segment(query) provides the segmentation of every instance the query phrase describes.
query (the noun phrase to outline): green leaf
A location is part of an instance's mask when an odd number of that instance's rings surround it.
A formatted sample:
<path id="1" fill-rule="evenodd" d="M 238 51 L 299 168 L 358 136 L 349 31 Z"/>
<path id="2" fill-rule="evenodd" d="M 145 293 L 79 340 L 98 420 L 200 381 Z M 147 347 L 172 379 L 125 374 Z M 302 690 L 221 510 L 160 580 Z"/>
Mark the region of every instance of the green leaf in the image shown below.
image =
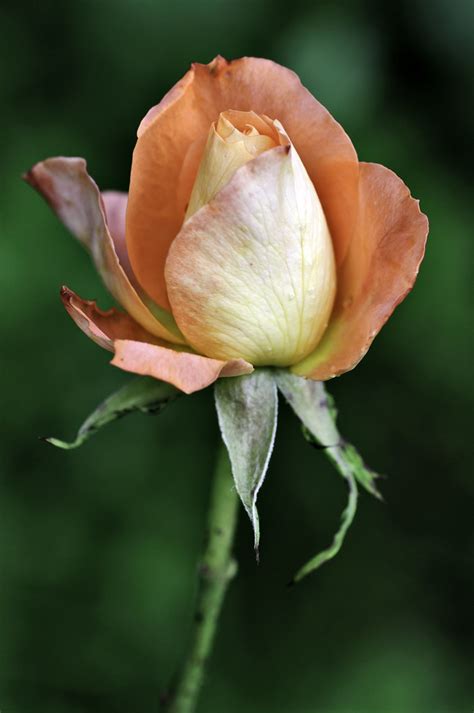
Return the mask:
<path id="1" fill-rule="evenodd" d="M 243 376 L 219 379 L 215 385 L 215 399 L 219 424 L 223 439 L 229 454 L 236 489 L 251 520 L 254 531 L 254 540 L 257 557 L 260 535 L 258 512 L 256 506 L 257 496 L 265 477 L 274 443 L 277 423 L 278 407 L 277 391 L 272 370 L 256 369 L 253 373 Z"/>
<path id="2" fill-rule="evenodd" d="M 305 436 L 309 441 L 323 449 L 348 484 L 348 502 L 341 518 L 341 523 L 331 545 L 312 559 L 298 571 L 293 581 L 298 581 L 336 555 L 342 546 L 345 536 L 354 518 L 357 505 L 357 482 L 377 497 L 381 497 L 375 485 L 376 474 L 367 468 L 354 446 L 346 442 L 340 435 L 336 425 L 336 411 L 332 397 L 326 391 L 323 383 L 305 379 L 294 375 L 286 371 L 277 371 L 276 376 L 278 387 L 302 423 Z"/>
<path id="3" fill-rule="evenodd" d="M 144 413 L 158 413 L 169 403 L 183 393 L 170 384 L 148 377 L 139 377 L 132 380 L 100 404 L 81 426 L 74 441 L 70 442 L 63 441 L 56 438 L 43 438 L 47 442 L 57 447 L 68 450 L 79 447 L 101 428 L 111 422 L 129 413 L 137 411 Z"/>

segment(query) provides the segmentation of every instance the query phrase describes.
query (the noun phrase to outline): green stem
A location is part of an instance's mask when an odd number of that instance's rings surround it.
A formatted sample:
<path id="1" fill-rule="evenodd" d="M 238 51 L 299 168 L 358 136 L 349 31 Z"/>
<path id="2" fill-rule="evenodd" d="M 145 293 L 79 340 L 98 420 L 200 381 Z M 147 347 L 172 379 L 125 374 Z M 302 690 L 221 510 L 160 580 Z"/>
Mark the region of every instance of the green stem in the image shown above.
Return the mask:
<path id="1" fill-rule="evenodd" d="M 228 585 L 237 570 L 237 566 L 231 554 L 237 519 L 238 497 L 233 484 L 228 456 L 225 447 L 221 444 L 214 474 L 207 525 L 207 540 L 199 567 L 199 586 L 194 617 L 194 625 L 191 645 L 177 686 L 166 709 L 168 713 L 191 713 L 195 711 L 199 693 L 202 685 L 206 663 L 211 651 L 218 619 Z"/>

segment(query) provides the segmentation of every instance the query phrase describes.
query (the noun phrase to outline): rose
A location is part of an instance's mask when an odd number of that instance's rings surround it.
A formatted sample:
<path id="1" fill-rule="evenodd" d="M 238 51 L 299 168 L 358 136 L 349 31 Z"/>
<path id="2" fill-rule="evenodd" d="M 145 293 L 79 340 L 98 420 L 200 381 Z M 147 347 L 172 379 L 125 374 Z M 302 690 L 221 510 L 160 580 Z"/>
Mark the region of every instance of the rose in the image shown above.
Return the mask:
<path id="1" fill-rule="evenodd" d="M 353 368 L 366 353 L 375 335 L 413 286 L 424 252 L 429 223 L 405 185 L 394 173 L 379 165 L 359 162 L 351 141 L 340 126 L 304 87 L 294 73 L 268 60 L 245 58 L 230 63 L 219 56 L 208 65 L 195 64 L 187 74 L 141 122 L 132 163 L 129 195 L 115 192 L 101 193 L 87 173 L 83 158 L 52 158 L 35 165 L 26 177 L 90 253 L 108 289 L 125 311 L 113 309 L 105 312 L 63 286 L 61 293 L 67 312 L 89 337 L 115 354 L 112 363 L 125 370 L 157 378 L 190 394 L 215 382 L 215 401 L 220 431 L 227 450 L 236 490 L 253 524 L 256 551 L 260 534 L 257 501 L 275 441 L 280 391 L 304 426 L 307 437 L 322 446 L 348 485 L 348 501 L 332 544 L 298 571 L 295 582 L 336 555 L 355 514 L 358 484 L 377 496 L 376 474 L 367 469 L 354 447 L 340 437 L 323 381 Z M 168 384 L 140 378 L 110 397 L 85 421 L 72 445 L 49 438 L 60 447 L 77 447 L 100 425 L 128 411 L 160 406 L 179 393 Z"/>
<path id="2" fill-rule="evenodd" d="M 405 185 L 394 173 L 380 165 L 360 162 L 345 131 L 304 87 L 293 72 L 265 59 L 245 58 L 230 62 L 218 57 L 208 65 L 196 64 L 142 120 L 133 157 L 129 195 L 115 192 L 100 193 L 81 158 L 52 158 L 35 165 L 25 177 L 45 198 L 71 232 L 88 248 L 107 288 L 126 311 L 102 311 L 64 287 L 61 293 L 67 312 L 90 338 L 115 353 L 112 363 L 126 370 L 168 381 L 188 393 L 205 387 L 220 377 L 250 373 L 255 366 L 281 366 L 309 379 L 324 380 L 352 369 L 366 353 L 375 335 L 413 286 L 424 251 L 429 224 Z"/>

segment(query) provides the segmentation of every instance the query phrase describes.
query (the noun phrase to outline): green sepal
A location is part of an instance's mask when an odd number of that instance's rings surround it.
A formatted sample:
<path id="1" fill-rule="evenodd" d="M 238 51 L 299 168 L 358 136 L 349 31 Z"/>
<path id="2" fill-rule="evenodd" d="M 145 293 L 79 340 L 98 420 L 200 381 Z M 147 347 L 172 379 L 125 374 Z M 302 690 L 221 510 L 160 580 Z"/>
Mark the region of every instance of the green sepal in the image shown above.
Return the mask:
<path id="1" fill-rule="evenodd" d="M 251 520 L 254 532 L 254 542 L 257 558 L 260 536 L 259 519 L 256 504 L 257 496 L 266 474 L 275 439 L 278 413 L 278 402 L 277 389 L 272 370 L 257 369 L 249 375 L 219 379 L 215 385 L 215 400 L 220 430 L 229 455 L 236 489 Z"/>
<path id="2" fill-rule="evenodd" d="M 341 439 L 340 448 L 344 461 L 348 464 L 357 481 L 365 490 L 378 499 L 383 501 L 383 497 L 376 485 L 376 479 L 379 479 L 381 476 L 367 466 L 355 447 L 355 446 Z"/>
<path id="3" fill-rule="evenodd" d="M 348 499 L 346 507 L 341 516 L 341 524 L 329 547 L 314 557 L 300 569 L 292 581 L 297 582 L 335 556 L 340 550 L 348 530 L 355 516 L 357 504 L 357 483 L 361 484 L 364 488 L 377 497 L 381 497 L 375 485 L 377 474 L 367 468 L 353 445 L 345 441 L 341 436 L 336 425 L 337 412 L 332 397 L 327 393 L 323 383 L 304 379 L 285 371 L 278 371 L 275 376 L 279 388 L 287 401 L 301 421 L 305 437 L 313 444 L 322 449 L 346 481 L 348 489 Z"/>
<path id="4" fill-rule="evenodd" d="M 133 379 L 102 402 L 82 424 L 75 439 L 70 443 L 56 438 L 42 438 L 47 442 L 59 448 L 69 450 L 79 447 L 101 428 L 111 422 L 133 412 L 152 413 L 158 413 L 169 403 L 183 393 L 171 385 L 149 377 L 138 377 Z"/>
<path id="5" fill-rule="evenodd" d="M 340 525 L 334 536 L 331 544 L 312 558 L 299 569 L 290 582 L 290 585 L 295 584 L 333 558 L 338 554 L 343 544 L 346 535 L 354 519 L 356 513 L 357 507 L 358 492 L 356 480 L 350 472 L 342 475 L 346 481 L 348 489 L 347 502 L 346 506 L 341 515 Z"/>

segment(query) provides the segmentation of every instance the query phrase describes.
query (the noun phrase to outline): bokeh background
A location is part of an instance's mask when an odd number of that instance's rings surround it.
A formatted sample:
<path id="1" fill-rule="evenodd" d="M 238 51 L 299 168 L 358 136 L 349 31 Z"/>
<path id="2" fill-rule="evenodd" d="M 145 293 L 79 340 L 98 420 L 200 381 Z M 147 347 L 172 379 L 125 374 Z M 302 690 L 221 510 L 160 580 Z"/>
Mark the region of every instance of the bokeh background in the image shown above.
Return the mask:
<path id="1" fill-rule="evenodd" d="M 4 4 L 0 10 L 1 173 L 0 232 L 2 446 L 0 500 L 0 704 L 1 713 L 151 713 L 181 659 L 188 640 L 196 565 L 202 538 L 210 476 L 218 435 L 210 391 L 179 401 L 158 417 L 134 416 L 108 427 L 77 452 L 59 452 L 37 440 L 41 434 L 71 437 L 85 415 L 129 377 L 108 365 L 108 355 L 86 339 L 66 316 L 56 294 L 62 282 L 105 307 L 111 305 L 86 255 L 19 175 L 36 161 L 57 154 L 85 156 L 100 187 L 126 189 L 136 127 L 141 117 L 186 70 L 192 60 L 207 62 L 218 52 L 229 58 L 250 54 L 269 57 L 293 68 L 349 132 L 362 159 L 387 164 L 405 179 L 431 220 L 431 237 L 416 289 L 397 311 L 357 370 L 329 384 L 339 406 L 341 431 L 358 446 L 369 464 L 389 477 L 382 483 L 385 505 L 362 494 L 357 519 L 339 557 L 291 591 L 284 584 L 303 561 L 330 541 L 344 504 L 344 485 L 323 456 L 303 442 L 296 420 L 283 407 L 275 453 L 260 500 L 263 537 L 260 567 L 254 563 L 250 525 L 242 512 L 237 545 L 240 574 L 230 589 L 199 710 L 210 713 L 468 713 L 473 707 L 472 648 L 472 480 L 470 476 L 472 383 L 468 353 L 471 313 L 473 199 L 469 176 L 473 123 L 467 107 L 472 99 L 474 5 L 467 0 L 400 0 L 387 6 L 374 0 L 331 3 L 300 0 L 173 0 L 45 0 Z"/>

